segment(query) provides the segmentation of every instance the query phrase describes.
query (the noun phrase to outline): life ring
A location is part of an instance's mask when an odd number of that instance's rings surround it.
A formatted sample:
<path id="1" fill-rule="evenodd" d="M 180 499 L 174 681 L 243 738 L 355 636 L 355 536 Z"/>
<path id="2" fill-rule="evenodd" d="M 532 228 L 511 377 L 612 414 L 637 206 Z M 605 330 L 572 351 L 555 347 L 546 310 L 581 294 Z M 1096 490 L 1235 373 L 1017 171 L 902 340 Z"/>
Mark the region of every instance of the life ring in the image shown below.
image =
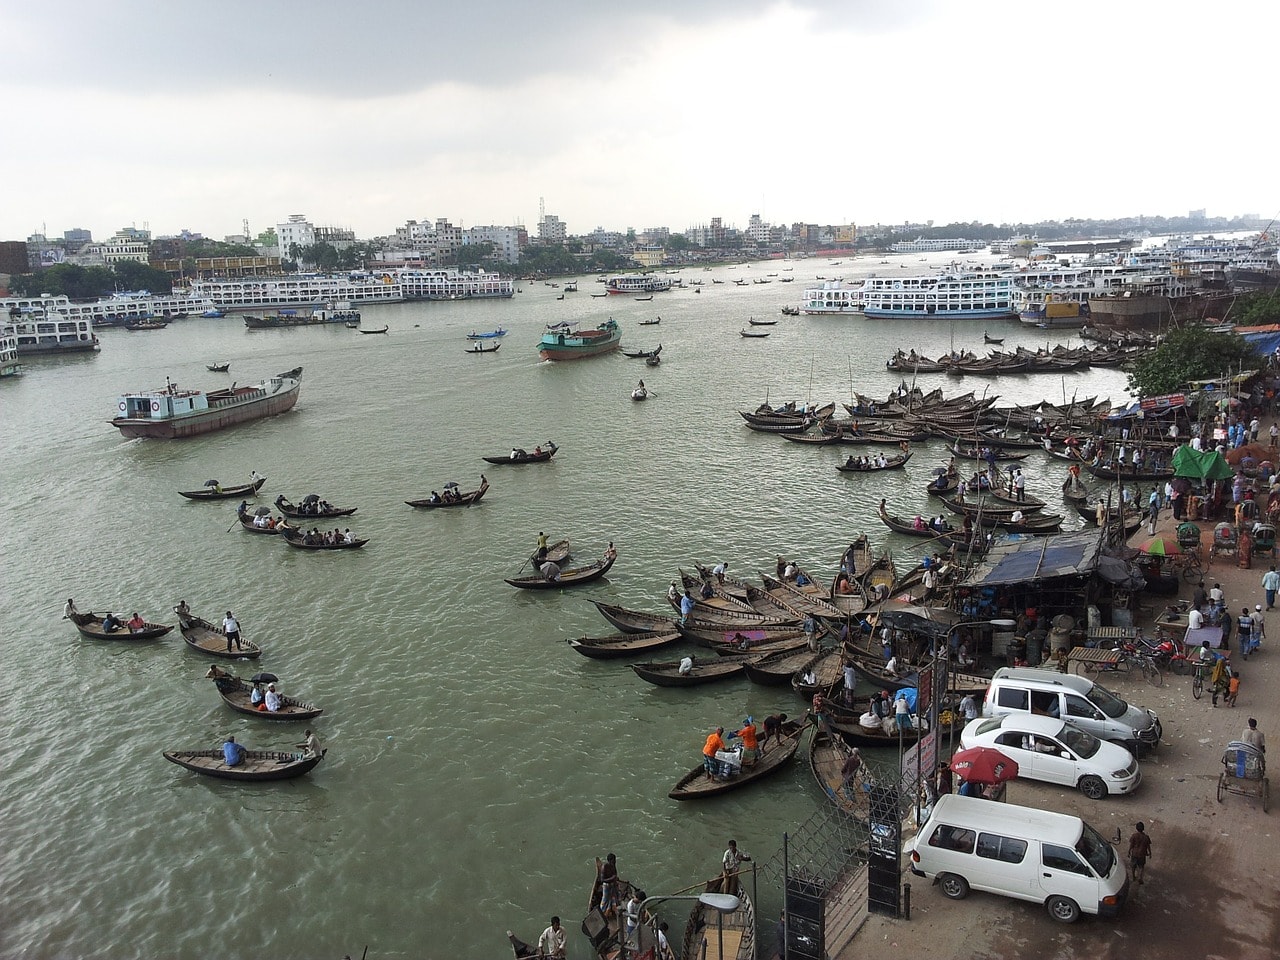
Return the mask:
<path id="1" fill-rule="evenodd" d="M 904 287 L 900 281 L 894 283 L 894 290 L 900 290 Z"/>
<path id="2" fill-rule="evenodd" d="M 158 401 L 153 400 L 151 403 L 151 410 L 156 413 L 159 409 L 159 405 Z"/>
<path id="3" fill-rule="evenodd" d="M 118 405 L 120 411 L 122 412 L 126 410 L 126 404 L 123 400 Z"/>

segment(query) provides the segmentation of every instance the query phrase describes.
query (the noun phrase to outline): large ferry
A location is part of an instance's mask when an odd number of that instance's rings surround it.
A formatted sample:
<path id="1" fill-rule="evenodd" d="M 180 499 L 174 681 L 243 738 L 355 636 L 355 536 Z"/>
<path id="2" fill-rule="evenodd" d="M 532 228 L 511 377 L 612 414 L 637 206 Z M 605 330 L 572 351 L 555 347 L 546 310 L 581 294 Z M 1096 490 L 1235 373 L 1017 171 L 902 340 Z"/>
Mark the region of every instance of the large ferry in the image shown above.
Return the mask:
<path id="1" fill-rule="evenodd" d="M 89 316 L 69 317 L 60 312 L 58 306 L 69 302 L 66 297 L 0 299 L 0 334 L 15 338 L 17 353 L 23 355 L 72 352 L 92 352 L 100 348 L 98 339 L 92 330 L 92 322 Z"/>
<path id="2" fill-rule="evenodd" d="M 146 437 L 168 439 L 188 438 L 287 411 L 297 403 L 302 368 L 299 367 L 249 386 L 236 386 L 207 392 L 183 389 L 169 381 L 163 389 L 126 394 L 118 397 L 118 415 L 110 421 L 127 438 Z"/>
<path id="3" fill-rule="evenodd" d="M 359 325 L 362 315 L 348 304 L 344 304 L 335 309 L 318 309 L 307 312 L 301 312 L 294 310 L 281 310 L 277 313 L 258 316 L 248 314 L 244 318 L 246 329 L 276 329 L 290 327 L 343 323 L 353 327 Z"/>
<path id="4" fill-rule="evenodd" d="M 913 241 L 901 241 L 891 244 L 890 251 L 898 253 L 952 251 L 972 252 L 982 250 L 986 247 L 986 241 L 969 240 L 961 238 L 953 238 L 933 239 L 919 238 Z"/>
<path id="5" fill-rule="evenodd" d="M 209 300 L 216 308 L 235 310 L 257 310 L 296 307 L 316 307 L 343 301 L 357 304 L 401 302 L 406 298 L 400 283 L 390 277 L 350 276 L 280 275 L 224 280 L 196 280 L 191 283 L 192 296 Z"/>
<path id="6" fill-rule="evenodd" d="M 888 278 L 869 277 L 864 283 L 864 315 L 869 318 L 996 319 L 1015 316 L 1016 312 L 1013 305 L 1014 280 L 1010 275 L 986 273 Z"/>
<path id="7" fill-rule="evenodd" d="M 606 283 L 606 289 L 609 294 L 624 294 L 665 292 L 670 290 L 672 283 L 669 278 L 643 274 L 627 274 L 609 278 Z"/>
<path id="8" fill-rule="evenodd" d="M 616 322 L 611 317 L 594 329 L 579 330 L 576 323 L 567 321 L 548 325 L 539 345 L 541 360 L 568 360 L 594 356 L 614 351 L 620 346 L 621 332 Z"/>
<path id="9" fill-rule="evenodd" d="M 862 313 L 864 300 L 864 286 L 863 282 L 846 285 L 841 281 L 826 282 L 820 288 L 810 288 L 805 290 L 801 313 L 812 315 L 827 315 L 858 314 Z"/>
<path id="10" fill-rule="evenodd" d="M 16 376 L 22 373 L 22 367 L 17 361 L 17 337 L 11 334 L 0 332 L 0 378 Z"/>
<path id="11" fill-rule="evenodd" d="M 472 273 L 453 270 L 423 270 L 405 268 L 394 274 L 406 300 L 448 300 L 510 298 L 515 293 L 514 280 L 502 278 L 498 273 L 478 272 Z"/>

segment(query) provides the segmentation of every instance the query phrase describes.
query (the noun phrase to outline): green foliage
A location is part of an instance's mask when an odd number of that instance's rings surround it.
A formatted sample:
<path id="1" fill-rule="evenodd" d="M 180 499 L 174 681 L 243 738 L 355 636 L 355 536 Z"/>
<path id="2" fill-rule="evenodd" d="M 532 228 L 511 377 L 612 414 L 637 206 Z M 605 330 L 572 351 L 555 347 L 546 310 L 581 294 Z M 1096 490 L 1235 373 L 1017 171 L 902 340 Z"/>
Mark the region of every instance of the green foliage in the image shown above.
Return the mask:
<path id="1" fill-rule="evenodd" d="M 131 290 L 145 289 L 153 293 L 169 293 L 172 288 L 171 280 L 164 272 L 135 261 L 122 261 L 112 266 L 85 267 L 73 264 L 59 264 L 37 273 L 17 275 L 12 278 L 10 286 L 17 296 L 32 297 L 48 294 L 53 296 L 64 295 L 74 299 L 91 299 L 109 295 L 118 289 Z"/>
<path id="2" fill-rule="evenodd" d="M 1280 322 L 1280 295 L 1263 292 L 1255 292 L 1241 295 L 1237 298 L 1232 318 L 1239 326 L 1249 326 L 1262 325 Z"/>
<path id="3" fill-rule="evenodd" d="M 259 255 L 259 251 L 252 246 L 247 244 L 228 243 L 205 238 L 188 241 L 183 248 L 183 256 L 197 258 L 236 257 L 254 257 Z"/>
<path id="4" fill-rule="evenodd" d="M 1144 398 L 1172 393 L 1184 388 L 1192 380 L 1211 379 L 1238 372 L 1240 368 L 1258 362 L 1258 358 L 1249 344 L 1240 336 L 1230 333 L 1217 333 L 1200 326 L 1189 326 L 1170 332 L 1161 345 L 1134 363 L 1129 375 L 1129 389 Z"/>
<path id="5" fill-rule="evenodd" d="M 494 246 L 491 242 L 482 242 L 484 243 L 465 245 L 459 250 L 455 262 L 460 266 L 477 265 L 491 258 L 493 254 Z"/>
<path id="6" fill-rule="evenodd" d="M 693 245 L 685 235 L 681 234 L 671 234 L 667 239 L 664 246 L 667 251 L 674 252 L 682 252 L 691 248 Z"/>

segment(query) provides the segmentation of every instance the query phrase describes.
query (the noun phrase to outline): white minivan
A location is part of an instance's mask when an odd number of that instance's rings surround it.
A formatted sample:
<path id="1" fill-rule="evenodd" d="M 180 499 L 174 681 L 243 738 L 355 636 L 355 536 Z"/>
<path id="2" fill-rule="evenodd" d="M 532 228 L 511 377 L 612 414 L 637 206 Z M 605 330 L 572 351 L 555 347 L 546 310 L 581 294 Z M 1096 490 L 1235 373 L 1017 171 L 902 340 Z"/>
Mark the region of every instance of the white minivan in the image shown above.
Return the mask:
<path id="1" fill-rule="evenodd" d="M 1107 917 L 1116 916 L 1128 896 L 1128 872 L 1110 843 L 1078 817 L 977 798 L 949 794 L 939 797 L 928 820 L 907 846 L 912 873 L 934 879 L 948 898 L 961 899 L 972 889 L 1045 904 L 1051 917 L 1066 924 L 1076 921 L 1082 912 Z"/>

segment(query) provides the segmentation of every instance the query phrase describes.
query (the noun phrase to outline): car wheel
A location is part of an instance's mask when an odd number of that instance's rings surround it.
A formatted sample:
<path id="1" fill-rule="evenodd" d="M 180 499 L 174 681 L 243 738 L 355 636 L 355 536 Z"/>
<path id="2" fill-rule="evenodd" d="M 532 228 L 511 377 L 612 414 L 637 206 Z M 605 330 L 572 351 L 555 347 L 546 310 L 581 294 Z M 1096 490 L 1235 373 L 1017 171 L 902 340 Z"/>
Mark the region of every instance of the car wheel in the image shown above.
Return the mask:
<path id="1" fill-rule="evenodd" d="M 965 879 L 958 875 L 948 873 L 939 876 L 938 881 L 943 893 L 950 899 L 957 900 L 965 898 L 969 892 L 969 885 Z"/>
<path id="2" fill-rule="evenodd" d="M 1081 778 L 1078 785 L 1079 790 L 1087 797 L 1092 800 L 1097 800 L 1106 799 L 1108 792 L 1105 782 L 1100 777 L 1093 775 L 1088 775 Z"/>
<path id="3" fill-rule="evenodd" d="M 1074 901 L 1066 897 L 1058 896 L 1053 896 L 1048 899 L 1046 905 L 1051 918 L 1063 923 L 1074 923 L 1080 917 L 1080 908 Z"/>

